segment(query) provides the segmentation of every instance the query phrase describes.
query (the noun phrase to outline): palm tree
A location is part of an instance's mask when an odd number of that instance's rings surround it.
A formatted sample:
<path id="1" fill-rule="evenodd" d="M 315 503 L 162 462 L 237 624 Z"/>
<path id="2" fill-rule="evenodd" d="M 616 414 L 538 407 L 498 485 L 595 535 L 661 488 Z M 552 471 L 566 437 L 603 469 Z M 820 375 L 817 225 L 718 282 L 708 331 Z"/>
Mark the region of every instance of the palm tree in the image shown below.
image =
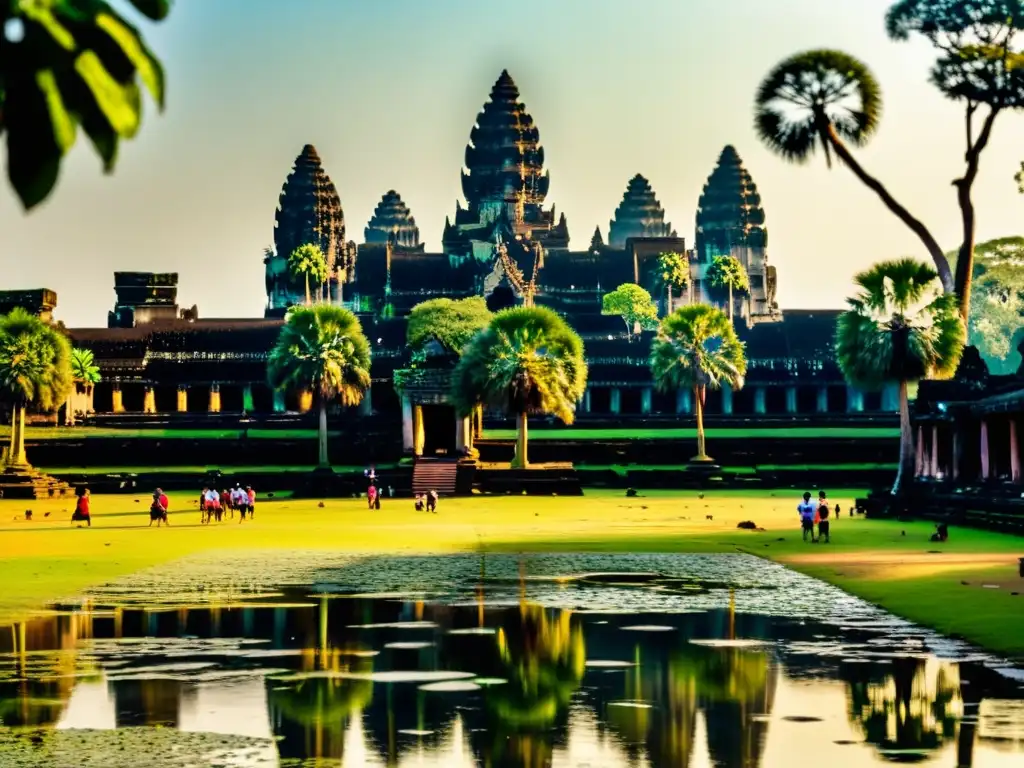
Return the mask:
<path id="1" fill-rule="evenodd" d="M 691 286 L 689 264 L 687 257 L 683 254 L 671 252 L 664 252 L 658 256 L 658 271 L 657 278 L 658 284 L 666 289 L 666 315 L 673 312 L 673 290 L 681 291 Z"/>
<path id="2" fill-rule="evenodd" d="M 734 292 L 749 292 L 749 283 L 747 273 L 741 262 L 731 255 L 723 255 L 714 257 L 707 271 L 707 279 L 713 286 L 728 289 L 728 316 L 731 324 L 734 319 L 734 305 L 733 296 Z"/>
<path id="3" fill-rule="evenodd" d="M 82 388 L 86 395 L 91 394 L 94 385 L 100 381 L 101 377 L 99 368 L 95 363 L 93 352 L 87 349 L 73 348 L 71 352 L 70 363 L 75 392 Z M 73 425 L 75 421 L 74 410 L 70 391 L 66 403 L 66 421 L 68 425 Z"/>
<path id="4" fill-rule="evenodd" d="M 3 462 L 5 466 L 23 468 L 28 466 L 24 445 L 26 408 L 33 407 L 46 411 L 52 411 L 65 401 L 72 386 L 71 353 L 69 341 L 57 328 L 23 309 L 15 308 L 8 316 L 0 318 L 0 399 L 12 407 L 12 424 L 10 442 Z"/>
<path id="5" fill-rule="evenodd" d="M 275 390 L 312 391 L 317 398 L 319 407 L 319 444 L 318 461 L 320 467 L 330 467 L 327 452 L 327 404 L 337 399 L 344 406 L 358 405 L 370 383 L 370 346 L 355 315 L 348 310 L 328 305 L 318 305 L 311 307 L 295 307 L 290 310 L 268 359 L 268 382 Z"/>
<path id="6" fill-rule="evenodd" d="M 813 50 L 794 55 L 778 64 L 762 81 L 755 98 L 755 127 L 761 139 L 770 149 L 789 161 L 804 164 L 820 145 L 830 168 L 833 153 L 869 188 L 880 198 L 887 208 L 918 236 L 930 254 L 946 291 L 954 291 L 954 281 L 948 260 L 929 230 L 890 194 L 879 180 L 869 174 L 850 153 L 847 142 L 856 147 L 865 146 L 878 127 L 882 109 L 881 89 L 874 75 L 865 64 L 849 54 L 833 50 Z"/>
<path id="7" fill-rule="evenodd" d="M 312 302 L 310 287 L 311 280 L 318 284 L 323 284 L 328 278 L 328 269 L 326 259 L 320 247 L 314 244 L 305 244 L 294 249 L 288 258 L 288 270 L 295 278 L 304 278 L 305 288 L 305 302 L 308 307 Z"/>
<path id="8" fill-rule="evenodd" d="M 737 389 L 742 388 L 747 366 L 743 343 L 737 338 L 732 322 L 720 309 L 704 304 L 693 304 L 681 308 L 662 320 L 657 337 L 652 347 L 650 364 L 655 384 L 660 391 L 677 391 L 689 388 L 693 392 L 697 426 L 697 454 L 692 460 L 696 462 L 712 461 L 706 452 L 703 413 L 706 389 L 720 389 L 724 385 Z"/>
<path id="9" fill-rule="evenodd" d="M 459 413 L 468 415 L 478 403 L 487 403 L 515 414 L 517 421 L 517 444 L 512 466 L 516 468 L 528 467 L 527 440 L 527 420 L 530 413 L 554 414 L 568 425 L 574 421 L 575 407 L 585 390 L 587 371 L 581 338 L 551 309 L 536 307 L 518 307 L 497 313 L 487 328 L 474 337 L 463 353 L 453 373 L 452 399 Z"/>
<path id="10" fill-rule="evenodd" d="M 56 185 L 62 159 L 74 145 L 79 125 L 101 158 L 106 172 L 113 171 L 121 139 L 132 139 L 138 132 L 143 108 L 139 85 L 145 86 L 161 111 L 164 104 L 164 73 L 161 65 L 137 32 L 109 3 L 86 0 L 0 3 L 0 84 L 0 135 L 7 133 L 8 177 L 23 206 L 29 210 L 47 198 Z M 157 22 L 169 15 L 169 0 L 129 0 L 138 12 Z"/>
<path id="11" fill-rule="evenodd" d="M 897 382 L 899 386 L 901 439 L 899 468 L 892 490 L 895 495 L 902 490 L 904 482 L 913 475 L 915 457 L 909 414 L 908 383 L 925 378 L 948 378 L 955 373 L 966 339 L 966 329 L 959 312 L 956 294 L 943 293 L 937 274 L 930 266 L 912 259 L 903 259 L 880 263 L 854 277 L 862 292 L 847 300 L 851 308 L 840 316 L 837 324 L 836 345 L 837 361 L 846 378 L 852 385 L 875 388 L 887 382 Z"/>

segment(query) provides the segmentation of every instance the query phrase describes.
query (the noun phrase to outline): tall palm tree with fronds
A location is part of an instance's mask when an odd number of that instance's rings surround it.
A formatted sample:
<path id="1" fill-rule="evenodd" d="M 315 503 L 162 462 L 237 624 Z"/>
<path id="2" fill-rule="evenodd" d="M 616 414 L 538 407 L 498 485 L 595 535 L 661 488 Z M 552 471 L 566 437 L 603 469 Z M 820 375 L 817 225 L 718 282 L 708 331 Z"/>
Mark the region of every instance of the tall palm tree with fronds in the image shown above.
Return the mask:
<path id="1" fill-rule="evenodd" d="M 840 316 L 837 324 L 836 343 L 837 360 L 846 379 L 855 386 L 876 388 L 888 382 L 898 382 L 901 442 L 899 468 L 892 490 L 893 494 L 899 493 L 913 476 L 915 455 L 910 421 L 908 391 L 909 383 L 924 378 L 949 378 L 955 373 L 966 341 L 966 328 L 960 316 L 956 294 L 943 293 L 936 271 L 926 264 L 912 259 L 901 259 L 880 263 L 856 276 L 855 281 L 861 292 L 847 300 L 850 308 Z"/>
<path id="2" fill-rule="evenodd" d="M 95 361 L 93 351 L 86 349 L 74 347 L 71 351 L 70 365 L 75 392 L 80 388 L 88 395 L 92 392 L 94 385 L 100 381 L 101 377 L 100 370 Z M 76 422 L 70 390 L 66 404 L 66 423 L 72 425 Z"/>
<path id="3" fill-rule="evenodd" d="M 68 340 L 57 328 L 25 310 L 17 308 L 5 317 L 0 317 L 0 399 L 12 408 L 12 425 L 9 445 L 5 453 L 3 464 L 9 467 L 28 467 L 24 444 L 26 411 L 30 406 L 50 413 L 64 402 L 72 386 L 71 349 Z"/>
<path id="4" fill-rule="evenodd" d="M 326 259 L 320 247 L 314 244 L 305 244 L 294 249 L 288 258 L 288 270 L 296 278 L 303 278 L 305 286 L 305 302 L 308 307 L 312 304 L 312 300 L 310 287 L 311 282 L 321 286 L 328 278 L 328 268 Z"/>
<path id="5" fill-rule="evenodd" d="M 832 50 L 813 50 L 797 54 L 779 63 L 762 81 L 755 98 L 755 128 L 762 141 L 774 152 L 790 162 L 805 163 L 820 147 L 830 168 L 833 153 L 921 240 L 933 260 L 945 291 L 954 291 L 954 281 L 948 260 L 935 239 L 923 223 L 898 202 L 880 181 L 868 173 L 852 154 L 847 144 L 857 147 L 864 147 L 878 128 L 882 109 L 881 89 L 874 75 L 863 62 L 844 52 Z"/>
<path id="6" fill-rule="evenodd" d="M 329 467 L 327 447 L 327 405 L 335 400 L 346 406 L 358 405 L 370 383 L 370 346 L 355 315 L 348 310 L 328 305 L 317 305 L 310 307 L 293 307 L 288 313 L 277 340 L 268 357 L 268 382 L 275 389 L 281 391 L 312 391 L 317 398 L 319 410 L 319 467 Z"/>
<path id="7" fill-rule="evenodd" d="M 706 450 L 703 413 L 706 391 L 727 386 L 737 390 L 743 386 L 747 365 L 743 343 L 739 341 L 732 323 L 726 314 L 719 309 L 705 304 L 693 304 L 681 308 L 662 320 L 652 350 L 650 364 L 655 384 L 660 391 L 692 390 L 697 424 L 697 455 L 691 459 L 695 462 L 711 462 Z"/>
<path id="8" fill-rule="evenodd" d="M 657 283 L 666 290 L 666 314 L 671 314 L 673 310 L 673 291 L 682 291 L 691 285 L 689 263 L 687 257 L 683 254 L 672 252 L 664 252 L 659 255 L 657 266 Z"/>
<path id="9" fill-rule="evenodd" d="M 734 292 L 749 292 L 749 283 L 747 273 L 741 262 L 732 255 L 721 255 L 714 258 L 707 271 L 707 279 L 711 285 L 728 290 L 728 316 L 731 323 L 734 319 Z"/>
<path id="10" fill-rule="evenodd" d="M 575 406 L 585 392 L 587 373 L 582 340 L 563 319 L 550 309 L 539 307 L 519 307 L 505 310 L 496 314 L 486 329 L 477 334 L 465 349 L 453 373 L 452 399 L 459 414 L 469 414 L 478 403 L 485 403 L 515 415 L 517 420 L 517 442 L 512 467 L 523 468 L 528 467 L 528 440 L 527 419 L 530 414 L 553 414 L 567 424 L 574 422 Z"/>

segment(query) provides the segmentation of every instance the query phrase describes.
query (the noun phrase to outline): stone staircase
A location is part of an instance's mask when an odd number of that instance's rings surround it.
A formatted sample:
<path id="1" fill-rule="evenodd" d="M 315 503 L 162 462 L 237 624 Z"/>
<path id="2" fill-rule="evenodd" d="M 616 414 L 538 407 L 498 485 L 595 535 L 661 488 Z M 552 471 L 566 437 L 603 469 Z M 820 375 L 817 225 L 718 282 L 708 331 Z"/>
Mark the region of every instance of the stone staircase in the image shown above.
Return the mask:
<path id="1" fill-rule="evenodd" d="M 413 472 L 412 487 L 413 493 L 426 493 L 433 489 L 440 495 L 455 495 L 457 485 L 458 461 L 442 459 L 417 459 Z"/>
<path id="2" fill-rule="evenodd" d="M 67 483 L 37 471 L 30 467 L 20 467 L 16 468 L 7 468 L 0 472 L 0 498 L 13 499 L 41 499 L 68 496 L 73 492 L 71 486 Z"/>

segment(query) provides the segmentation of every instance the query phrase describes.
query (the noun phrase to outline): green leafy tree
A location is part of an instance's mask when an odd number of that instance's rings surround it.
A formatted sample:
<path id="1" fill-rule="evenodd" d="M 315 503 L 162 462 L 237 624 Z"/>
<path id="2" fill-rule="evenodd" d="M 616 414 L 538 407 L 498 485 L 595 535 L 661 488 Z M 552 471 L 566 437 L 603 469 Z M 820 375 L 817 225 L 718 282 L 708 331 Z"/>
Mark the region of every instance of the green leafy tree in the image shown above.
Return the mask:
<path id="1" fill-rule="evenodd" d="M 472 297 L 456 300 L 445 298 L 427 300 L 416 305 L 409 314 L 407 328 L 407 344 L 414 352 L 422 350 L 429 342 L 437 342 L 450 354 L 459 355 L 472 338 L 489 324 L 493 317 L 483 297 Z"/>
<path id="2" fill-rule="evenodd" d="M 939 54 L 931 70 L 931 82 L 944 96 L 963 105 L 965 125 L 964 171 L 953 181 L 961 214 L 962 236 L 954 278 L 954 289 L 959 298 L 960 312 L 965 321 L 969 319 L 977 217 L 971 193 L 979 171 L 981 155 L 989 143 L 997 116 L 1007 111 L 1024 109 L 1024 0 L 899 0 L 890 7 L 886 17 L 887 32 L 893 40 L 904 41 L 915 35 L 923 36 Z"/>
<path id="3" fill-rule="evenodd" d="M 968 343 L 978 348 L 991 372 L 999 374 L 1012 374 L 1019 368 L 1020 360 L 1016 353 L 1024 332 L 1024 237 L 1008 237 L 981 243 L 976 248 L 973 272 L 972 299 L 968 327 Z M 951 261 L 957 258 L 955 252 L 951 257 Z"/>
<path id="4" fill-rule="evenodd" d="M 71 350 L 68 340 L 57 328 L 25 310 L 17 308 L 5 317 L 0 317 L 0 399 L 12 409 L 12 426 L 9 445 L 3 464 L 10 467 L 28 467 L 24 444 L 26 410 L 31 407 L 47 412 L 53 411 L 65 401 L 72 387 Z"/>
<path id="5" fill-rule="evenodd" d="M 321 286 L 327 280 L 328 270 L 326 259 L 320 247 L 314 244 L 305 244 L 293 250 L 288 259 L 288 270 L 297 279 L 303 279 L 305 284 L 305 302 L 308 307 L 312 304 L 312 300 L 310 286 L 312 281 Z"/>
<path id="6" fill-rule="evenodd" d="M 673 291 L 681 292 L 690 285 L 690 273 L 689 262 L 685 254 L 670 252 L 664 252 L 658 256 L 657 273 L 657 283 L 666 290 L 666 314 L 670 314 L 673 310 Z"/>
<path id="7" fill-rule="evenodd" d="M 604 295 L 602 302 L 602 314 L 620 316 L 623 320 L 626 326 L 628 334 L 632 335 L 638 328 L 649 329 L 656 327 L 658 321 L 657 308 L 649 292 L 636 283 L 624 283 L 613 291 Z"/>
<path id="8" fill-rule="evenodd" d="M 707 271 L 707 279 L 711 285 L 728 290 L 728 316 L 731 324 L 734 319 L 734 292 L 749 292 L 749 286 L 748 276 L 745 269 L 739 260 L 732 256 L 724 255 L 714 257 Z"/>
<path id="9" fill-rule="evenodd" d="M 879 180 L 867 172 L 847 146 L 864 147 L 878 129 L 882 110 L 881 90 L 877 80 L 866 64 L 844 52 L 832 50 L 814 50 L 795 55 L 779 63 L 762 81 L 755 98 L 755 124 L 757 133 L 766 146 L 787 161 L 805 164 L 820 147 L 830 168 L 834 154 L 870 189 L 881 199 L 884 205 L 918 236 L 931 256 L 947 290 L 954 290 L 951 268 L 942 249 L 924 224 L 899 203 Z"/>
<path id="10" fill-rule="evenodd" d="M 327 448 L 327 405 L 335 400 L 346 406 L 358 405 L 370 383 L 370 346 L 355 315 L 346 309 L 329 305 L 318 305 L 310 307 L 295 307 L 289 310 L 277 340 L 268 357 L 268 383 L 277 391 L 310 391 L 316 396 L 319 408 L 318 459 L 320 467 L 329 467 Z"/>
<path id="11" fill-rule="evenodd" d="M 527 419 L 530 414 L 553 414 L 567 424 L 574 422 L 576 404 L 583 395 L 586 385 L 587 371 L 581 339 L 563 319 L 550 309 L 539 307 L 519 307 L 505 310 L 496 314 L 487 328 L 475 336 L 465 349 L 453 373 L 452 399 L 459 414 L 469 414 L 478 403 L 490 404 L 517 416 L 517 442 L 513 468 L 528 467 L 528 440 Z"/>
<path id="12" fill-rule="evenodd" d="M 164 104 L 164 74 L 161 64 L 149 50 L 137 30 L 104 0 L 10 0 L 0 3 L 0 134 L 6 133 L 8 179 L 26 210 L 34 207 L 47 198 L 56 185 L 62 159 L 73 147 L 80 127 L 89 138 L 108 173 L 114 169 L 120 140 L 134 138 L 140 126 L 142 109 L 140 86 L 146 88 L 162 111 Z M 157 22 L 167 17 L 171 0 L 128 0 L 141 14 Z"/>
<path id="13" fill-rule="evenodd" d="M 79 348 L 72 348 L 70 362 L 73 383 L 76 390 L 80 387 L 88 394 L 92 392 L 93 386 L 101 380 L 100 368 L 95 364 L 93 352 L 87 349 Z M 69 390 L 69 395 L 66 402 L 67 424 L 74 424 L 75 417 Z"/>
<path id="14" fill-rule="evenodd" d="M 656 387 L 661 391 L 692 390 L 697 424 L 697 454 L 692 460 L 706 462 L 711 460 L 706 451 L 703 411 L 707 389 L 719 389 L 725 385 L 737 390 L 743 386 L 747 365 L 743 343 L 739 341 L 732 323 L 724 312 L 707 304 L 693 304 L 681 308 L 662 320 L 657 337 L 652 347 L 650 364 Z"/>
<path id="15" fill-rule="evenodd" d="M 837 360 L 845 377 L 852 385 L 873 389 L 891 381 L 898 383 L 901 437 L 899 469 L 892 490 L 893 494 L 899 493 L 913 476 L 915 454 L 910 421 L 908 391 L 909 384 L 924 378 L 947 378 L 955 373 L 966 339 L 966 328 L 959 314 L 956 295 L 942 292 L 937 273 L 930 266 L 912 259 L 903 259 L 880 263 L 856 276 L 855 281 L 861 292 L 847 300 L 850 308 L 840 316 L 837 324 L 836 347 Z"/>

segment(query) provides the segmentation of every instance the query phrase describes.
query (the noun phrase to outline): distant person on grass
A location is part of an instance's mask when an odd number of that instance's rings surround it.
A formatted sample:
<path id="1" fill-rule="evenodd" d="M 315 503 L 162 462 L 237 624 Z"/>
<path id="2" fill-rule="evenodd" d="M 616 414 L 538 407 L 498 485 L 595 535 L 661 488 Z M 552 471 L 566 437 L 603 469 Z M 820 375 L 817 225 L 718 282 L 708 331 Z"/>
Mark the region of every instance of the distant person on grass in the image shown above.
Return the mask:
<path id="1" fill-rule="evenodd" d="M 256 495 L 255 490 L 250 486 L 246 486 L 245 491 L 248 503 L 247 504 L 247 508 L 250 520 L 254 518 Z"/>
<path id="2" fill-rule="evenodd" d="M 817 512 L 818 522 L 818 537 L 819 541 L 823 540 L 826 543 L 830 543 L 830 508 L 824 491 L 819 491 L 818 498 L 818 508 Z"/>
<path id="3" fill-rule="evenodd" d="M 84 522 L 91 528 L 90 495 L 89 489 L 85 488 L 79 496 L 76 503 L 76 508 L 72 517 L 72 522 Z"/>
<path id="4" fill-rule="evenodd" d="M 808 491 L 803 494 L 803 500 L 797 507 L 801 522 L 803 536 L 803 540 L 807 541 L 809 535 L 813 544 L 815 540 L 814 535 L 814 529 L 815 517 L 817 510 L 817 505 L 811 501 L 811 495 Z"/>
<path id="5" fill-rule="evenodd" d="M 151 527 L 154 521 L 157 522 L 157 527 L 160 527 L 161 522 L 165 524 L 169 525 L 167 510 L 168 510 L 169 502 L 167 497 L 159 488 L 154 491 L 150 511 L 150 521 L 149 526 Z"/>

